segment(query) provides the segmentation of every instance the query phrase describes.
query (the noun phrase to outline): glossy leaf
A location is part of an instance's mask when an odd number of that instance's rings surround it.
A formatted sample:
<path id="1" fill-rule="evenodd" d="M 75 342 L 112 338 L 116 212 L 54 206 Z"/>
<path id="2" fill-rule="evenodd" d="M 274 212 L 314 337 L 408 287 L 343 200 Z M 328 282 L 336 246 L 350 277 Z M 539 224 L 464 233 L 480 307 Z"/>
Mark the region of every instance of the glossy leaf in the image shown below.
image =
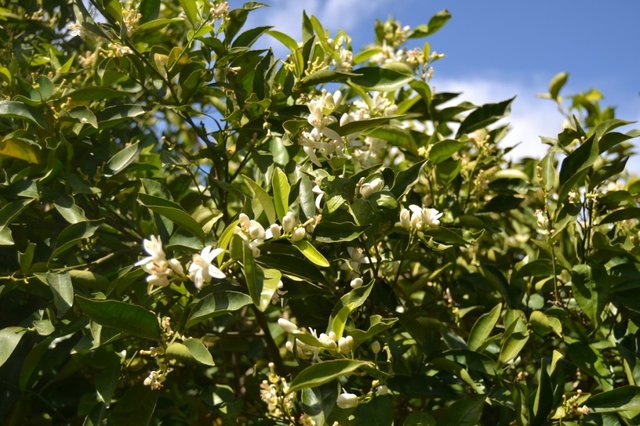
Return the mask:
<path id="1" fill-rule="evenodd" d="M 83 240 L 89 238 L 94 235 L 102 223 L 101 219 L 94 221 L 87 221 L 75 223 L 68 226 L 59 234 L 53 251 L 50 258 L 53 259 L 59 256 Z"/>
<path id="2" fill-rule="evenodd" d="M 185 339 L 183 343 L 186 347 L 195 360 L 202 364 L 210 366 L 214 366 L 215 364 L 211 354 L 205 345 L 198 339 L 191 338 L 189 339 Z"/>
<path id="3" fill-rule="evenodd" d="M 324 384 L 334 380 L 342 376 L 347 376 L 352 374 L 359 369 L 364 368 L 373 368 L 372 362 L 344 359 L 325 361 L 313 364 L 300 372 L 291 382 L 287 393 L 291 393 L 306 388 L 313 388 Z"/>
<path id="4" fill-rule="evenodd" d="M 353 311 L 364 304 L 369 296 L 373 287 L 373 283 L 365 286 L 355 289 L 343 296 L 341 298 L 334 308 L 329 319 L 329 323 L 327 328 L 327 332 L 332 331 L 335 333 L 338 339 L 343 336 L 345 326 L 349 316 Z"/>
<path id="5" fill-rule="evenodd" d="M 329 261 L 307 240 L 301 240 L 292 243 L 306 258 L 316 265 L 322 267 L 329 267 L 330 265 Z"/>
<path id="6" fill-rule="evenodd" d="M 277 215 L 281 222 L 289 209 L 289 201 L 290 185 L 287 176 L 280 168 L 275 168 L 272 180 L 272 186 L 274 197 L 274 204 Z"/>
<path id="7" fill-rule="evenodd" d="M 138 201 L 144 206 L 177 224 L 182 227 L 201 240 L 204 240 L 205 236 L 201 226 L 195 219 L 183 210 L 181 206 L 171 201 L 158 197 L 153 196 L 146 194 L 138 194 Z"/>
<path id="8" fill-rule="evenodd" d="M 470 350 L 475 351 L 485 344 L 496 324 L 500 316 L 502 305 L 499 303 L 488 312 L 480 316 L 473 326 L 471 330 L 467 344 Z"/>
<path id="9" fill-rule="evenodd" d="M 14 326 L 15 327 L 7 327 L 0 330 L 0 367 L 7 361 L 19 343 L 21 339 L 27 330 L 26 328 Z"/>
<path id="10" fill-rule="evenodd" d="M 188 318 L 186 326 L 189 328 L 201 322 L 213 317 L 236 311 L 247 305 L 252 303 L 251 297 L 243 293 L 232 291 L 217 291 L 206 296 L 195 304 Z"/>
<path id="11" fill-rule="evenodd" d="M 154 313 L 140 306 L 113 300 L 106 300 L 90 299 L 80 296 L 76 296 L 76 301 L 85 314 L 94 321 L 102 325 L 111 327 L 137 337 L 152 340 L 160 340 L 160 329 L 157 318 Z"/>

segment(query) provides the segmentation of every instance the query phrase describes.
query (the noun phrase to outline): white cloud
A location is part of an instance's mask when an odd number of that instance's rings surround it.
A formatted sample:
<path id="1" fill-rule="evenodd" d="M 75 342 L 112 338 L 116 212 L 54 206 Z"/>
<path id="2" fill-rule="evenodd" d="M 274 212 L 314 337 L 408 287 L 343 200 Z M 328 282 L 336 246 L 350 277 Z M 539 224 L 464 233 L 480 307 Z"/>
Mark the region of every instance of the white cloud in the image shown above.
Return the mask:
<path id="1" fill-rule="evenodd" d="M 462 92 L 459 100 L 467 100 L 477 104 L 502 101 L 515 96 L 510 116 L 506 118 L 505 122 L 510 124 L 510 132 L 502 142 L 504 147 L 520 144 L 510 152 L 509 157 L 516 159 L 526 157 L 540 158 L 547 152 L 547 146 L 540 142 L 540 136 L 555 137 L 560 130 L 563 119 L 562 115 L 558 112 L 553 102 L 537 98 L 536 93 L 545 91 L 544 85 L 539 88 L 532 84 L 488 78 L 458 79 L 436 78 L 433 84 L 438 92 Z"/>
<path id="2" fill-rule="evenodd" d="M 278 30 L 298 38 L 301 36 L 302 10 L 306 11 L 309 16 L 314 15 L 319 19 L 321 23 L 333 33 L 342 28 L 346 32 L 357 30 L 362 23 L 370 21 L 377 11 L 391 0 L 270 0 L 269 6 L 251 14 L 252 24 L 261 25 L 272 25 Z"/>

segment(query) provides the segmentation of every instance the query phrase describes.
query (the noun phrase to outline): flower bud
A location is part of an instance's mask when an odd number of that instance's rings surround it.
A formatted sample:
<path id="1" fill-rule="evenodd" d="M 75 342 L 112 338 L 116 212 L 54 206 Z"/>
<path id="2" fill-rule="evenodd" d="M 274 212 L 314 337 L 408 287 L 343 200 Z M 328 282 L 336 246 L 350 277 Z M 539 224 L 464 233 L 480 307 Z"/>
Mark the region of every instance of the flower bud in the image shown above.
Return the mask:
<path id="1" fill-rule="evenodd" d="M 361 287 L 363 285 L 363 281 L 362 278 L 359 277 L 353 278 L 350 283 L 350 287 L 354 289 Z"/>
<path id="2" fill-rule="evenodd" d="M 279 318 L 278 320 L 278 324 L 285 332 L 293 334 L 298 332 L 298 328 L 297 325 L 288 320 L 283 318 Z"/>
<path id="3" fill-rule="evenodd" d="M 378 354 L 381 350 L 381 346 L 379 342 L 376 340 L 371 343 L 371 349 L 374 354 Z"/>
<path id="4" fill-rule="evenodd" d="M 347 409 L 354 408 L 358 406 L 358 399 L 357 395 L 350 393 L 344 392 L 338 396 L 336 403 L 339 408 L 343 409 Z"/>
<path id="5" fill-rule="evenodd" d="M 341 337 L 338 341 L 338 347 L 340 352 L 344 354 L 348 354 L 352 352 L 353 346 L 353 337 L 351 336 L 347 336 L 345 337 Z"/>
<path id="6" fill-rule="evenodd" d="M 276 224 L 272 224 L 269 228 L 267 232 L 268 233 L 270 233 L 271 237 L 275 239 L 280 238 L 280 237 L 282 233 L 282 228 L 280 225 Z"/>
<path id="7" fill-rule="evenodd" d="M 292 233 L 296 224 L 296 218 L 294 214 L 295 213 L 288 211 L 283 218 L 282 223 L 282 227 L 285 233 Z"/>
<path id="8" fill-rule="evenodd" d="M 265 231 L 261 224 L 254 220 L 249 221 L 249 226 L 248 231 L 251 238 L 256 239 L 264 240 L 265 238 Z"/>
<path id="9" fill-rule="evenodd" d="M 295 242 L 304 239 L 306 235 L 306 230 L 302 227 L 297 227 L 293 232 L 291 236 L 291 241 Z"/>
<path id="10" fill-rule="evenodd" d="M 411 213 L 408 209 L 404 208 L 403 208 L 400 213 L 400 223 L 403 228 L 407 230 L 411 230 Z"/>
<path id="11" fill-rule="evenodd" d="M 380 396 L 389 394 L 390 392 L 389 388 L 385 385 L 381 385 L 377 387 L 376 390 L 377 395 L 381 395 Z"/>
<path id="12" fill-rule="evenodd" d="M 240 213 L 239 216 L 239 224 L 243 230 L 247 230 L 250 224 L 250 218 L 244 213 Z"/>

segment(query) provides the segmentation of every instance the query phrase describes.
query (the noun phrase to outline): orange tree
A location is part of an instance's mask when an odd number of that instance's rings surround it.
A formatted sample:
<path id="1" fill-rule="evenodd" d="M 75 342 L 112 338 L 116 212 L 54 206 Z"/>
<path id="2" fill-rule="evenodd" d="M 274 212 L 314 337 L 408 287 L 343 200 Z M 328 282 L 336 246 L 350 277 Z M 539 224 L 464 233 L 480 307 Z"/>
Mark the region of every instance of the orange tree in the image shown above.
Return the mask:
<path id="1" fill-rule="evenodd" d="M 412 30 L 392 20 L 376 23 L 374 44 L 355 52 L 347 33 L 330 34 L 315 17 L 302 16 L 302 41 L 268 27 L 243 28 L 248 15 L 262 4 L 253 3 L 231 10 L 226 2 L 197 0 L 75 1 L 9 0 L 0 10 L 0 303 L 0 416 L 5 424 L 76 423 L 95 424 L 201 423 L 324 424 L 635 424 L 640 408 L 638 348 L 638 198 L 640 184 L 623 173 L 635 132 L 622 132 L 611 108 L 600 108 L 597 90 L 561 99 L 566 73 L 553 78 L 547 95 L 566 114 L 566 128 L 556 137 L 543 140 L 550 147 L 542 160 L 507 161 L 499 142 L 509 129 L 503 124 L 512 100 L 480 106 L 458 100 L 458 94 L 437 92 L 430 86 L 431 64 L 442 56 L 428 48 L 405 48 L 405 42 L 430 36 L 450 19 L 445 10 Z M 284 44 L 288 56 L 278 59 L 271 50 L 251 47 L 257 42 Z"/>

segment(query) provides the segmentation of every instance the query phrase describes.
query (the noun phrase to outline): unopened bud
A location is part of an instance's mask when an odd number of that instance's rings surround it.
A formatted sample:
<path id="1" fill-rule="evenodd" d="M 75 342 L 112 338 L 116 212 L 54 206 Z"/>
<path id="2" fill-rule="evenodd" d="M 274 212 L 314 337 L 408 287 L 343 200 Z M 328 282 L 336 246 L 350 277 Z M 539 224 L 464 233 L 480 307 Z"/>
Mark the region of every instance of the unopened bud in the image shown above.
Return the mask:
<path id="1" fill-rule="evenodd" d="M 286 332 L 291 333 L 293 334 L 298 332 L 298 328 L 297 325 L 288 320 L 283 318 L 279 318 L 278 321 L 278 325 Z"/>

